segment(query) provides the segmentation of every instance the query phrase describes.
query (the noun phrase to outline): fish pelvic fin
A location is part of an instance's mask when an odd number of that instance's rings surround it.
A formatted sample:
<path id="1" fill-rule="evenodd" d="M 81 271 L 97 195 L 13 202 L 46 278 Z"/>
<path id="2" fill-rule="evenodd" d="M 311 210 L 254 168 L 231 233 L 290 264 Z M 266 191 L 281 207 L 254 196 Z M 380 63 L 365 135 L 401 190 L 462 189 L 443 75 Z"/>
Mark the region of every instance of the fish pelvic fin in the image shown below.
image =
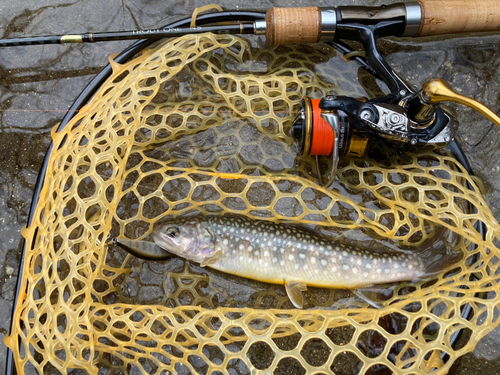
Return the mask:
<path id="1" fill-rule="evenodd" d="M 296 308 L 301 309 L 303 308 L 303 296 L 302 292 L 303 292 L 307 290 L 307 288 L 306 284 L 299 282 L 295 282 L 291 281 L 293 282 L 285 282 L 285 288 L 288 296 L 292 303 Z"/>

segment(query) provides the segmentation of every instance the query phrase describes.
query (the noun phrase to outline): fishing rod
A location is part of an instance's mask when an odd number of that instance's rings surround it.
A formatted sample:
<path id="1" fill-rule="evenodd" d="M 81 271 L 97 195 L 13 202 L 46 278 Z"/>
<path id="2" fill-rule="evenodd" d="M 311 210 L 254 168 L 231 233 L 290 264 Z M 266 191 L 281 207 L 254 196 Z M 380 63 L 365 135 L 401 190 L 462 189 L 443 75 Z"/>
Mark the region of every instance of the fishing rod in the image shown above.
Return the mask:
<path id="1" fill-rule="evenodd" d="M 500 31 L 500 3 L 496 0 L 419 0 L 418 2 L 400 3 L 375 7 L 359 6 L 340 6 L 332 8 L 309 7 L 297 8 L 271 8 L 265 13 L 222 12 L 220 17 L 213 13 L 213 22 L 197 24 L 195 18 L 189 25 L 171 26 L 143 30 L 15 38 L 0 40 L 0 47 L 47 44 L 84 43 L 130 39 L 155 39 L 209 32 L 220 34 L 245 34 L 264 35 L 269 45 L 274 46 L 288 44 L 325 42 L 345 53 L 351 52 L 350 48 L 343 44 L 344 40 L 361 42 L 365 51 L 365 58 L 355 58 L 372 73 L 387 84 L 391 93 L 381 98 L 371 99 L 329 95 L 321 99 L 303 98 L 300 111 L 293 123 L 292 133 L 302 156 L 316 156 L 317 172 L 321 184 L 330 187 L 335 179 L 338 160 L 343 157 L 359 157 L 366 155 L 389 165 L 398 157 L 407 158 L 405 152 L 446 147 L 453 139 L 458 127 L 457 121 L 449 114 L 439 107 L 439 102 L 450 101 L 466 105 L 481 113 L 500 127 L 500 118 L 485 106 L 455 92 L 443 81 L 438 79 L 429 81 L 418 91 L 395 73 L 379 52 L 376 43 L 378 39 L 386 37 L 418 37 L 462 33 Z M 332 156 L 332 166 L 327 183 L 323 181 L 319 160 L 319 156 Z"/>

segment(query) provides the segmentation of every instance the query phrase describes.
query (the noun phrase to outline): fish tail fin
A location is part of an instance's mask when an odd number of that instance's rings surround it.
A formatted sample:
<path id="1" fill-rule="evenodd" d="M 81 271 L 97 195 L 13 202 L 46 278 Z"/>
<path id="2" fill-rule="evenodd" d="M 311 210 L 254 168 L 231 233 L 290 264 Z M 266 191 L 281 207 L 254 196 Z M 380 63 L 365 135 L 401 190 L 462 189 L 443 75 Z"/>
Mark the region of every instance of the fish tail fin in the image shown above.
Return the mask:
<path id="1" fill-rule="evenodd" d="M 437 228 L 435 235 L 431 238 L 425 241 L 419 251 L 419 257 L 423 264 L 423 275 L 424 277 L 436 275 L 442 272 L 453 269 L 456 265 L 459 262 L 463 259 L 464 255 L 461 251 L 454 250 L 455 246 L 459 241 L 460 237 L 451 230 L 445 227 Z"/>
<path id="2" fill-rule="evenodd" d="M 446 249 L 447 253 L 443 255 L 437 259 L 427 260 L 429 259 L 423 259 L 424 269 L 424 276 L 432 276 L 453 269 L 459 261 L 460 262 L 463 258 L 463 253 L 452 249 Z"/>

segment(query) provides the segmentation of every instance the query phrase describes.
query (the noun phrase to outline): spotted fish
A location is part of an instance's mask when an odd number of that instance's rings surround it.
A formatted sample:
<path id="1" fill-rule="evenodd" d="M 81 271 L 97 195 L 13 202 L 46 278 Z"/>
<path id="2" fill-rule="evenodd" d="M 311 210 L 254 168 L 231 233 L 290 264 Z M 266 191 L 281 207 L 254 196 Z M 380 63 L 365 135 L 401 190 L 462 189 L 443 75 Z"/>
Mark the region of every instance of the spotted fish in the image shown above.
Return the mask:
<path id="1" fill-rule="evenodd" d="M 161 248 L 180 257 L 223 272 L 264 282 L 285 285 L 288 296 L 296 308 L 302 308 L 303 304 L 302 292 L 309 286 L 327 288 L 354 289 L 369 285 L 417 279 L 437 273 L 458 261 L 458 252 L 444 257 L 437 263 L 426 264 L 417 254 L 409 252 L 381 253 L 346 245 L 318 235 L 308 230 L 288 225 L 229 216 L 209 216 L 201 218 L 179 218 L 156 229 L 153 234 L 154 241 Z"/>

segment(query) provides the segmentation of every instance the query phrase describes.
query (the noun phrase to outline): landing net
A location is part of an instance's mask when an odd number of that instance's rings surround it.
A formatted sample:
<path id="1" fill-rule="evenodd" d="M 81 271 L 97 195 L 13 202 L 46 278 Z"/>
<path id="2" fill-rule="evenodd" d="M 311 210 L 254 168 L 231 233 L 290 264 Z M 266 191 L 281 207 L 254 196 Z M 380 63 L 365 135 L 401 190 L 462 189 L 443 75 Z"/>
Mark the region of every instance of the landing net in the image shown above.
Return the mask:
<path id="1" fill-rule="evenodd" d="M 456 358 L 472 350 L 479 339 L 499 324 L 499 227 L 482 196 L 479 185 L 454 158 L 444 152 L 420 154 L 388 167 L 371 160 L 345 159 L 340 163 L 335 188 L 329 191 L 317 185 L 314 160 L 299 157 L 291 136 L 291 123 L 304 95 L 316 98 L 332 93 L 359 97 L 367 94 L 356 83 L 356 71 L 327 45 L 267 48 L 257 42 L 230 36 L 199 35 L 170 40 L 146 50 L 124 66 L 111 61 L 113 73 L 97 94 L 62 131 L 52 133 L 54 146 L 33 222 L 23 233 L 26 239 L 25 272 L 15 313 L 13 332 L 5 341 L 14 352 L 18 373 L 35 368 L 39 373 L 140 374 L 321 374 L 333 372 L 339 374 L 423 374 L 435 368 L 435 374 L 445 374 Z M 282 286 L 274 286 L 226 275 L 175 258 L 164 262 L 143 262 L 109 243 L 111 236 L 148 240 L 156 222 L 172 215 L 239 213 L 255 219 L 315 225 L 318 230 L 342 239 L 416 248 L 435 234 L 437 226 L 445 227 L 455 236 L 454 247 L 466 254 L 455 270 L 420 282 L 392 285 L 371 297 L 383 307 L 376 310 L 347 291 L 312 289 L 305 293 L 305 310 L 293 309 Z M 465 333 L 453 348 L 449 340 L 460 329 Z M 485 241 L 476 228 L 480 221 L 488 227 Z M 460 315 L 467 304 L 473 309 L 469 321 Z M 444 353 L 450 357 L 445 364 L 441 359 Z"/>

